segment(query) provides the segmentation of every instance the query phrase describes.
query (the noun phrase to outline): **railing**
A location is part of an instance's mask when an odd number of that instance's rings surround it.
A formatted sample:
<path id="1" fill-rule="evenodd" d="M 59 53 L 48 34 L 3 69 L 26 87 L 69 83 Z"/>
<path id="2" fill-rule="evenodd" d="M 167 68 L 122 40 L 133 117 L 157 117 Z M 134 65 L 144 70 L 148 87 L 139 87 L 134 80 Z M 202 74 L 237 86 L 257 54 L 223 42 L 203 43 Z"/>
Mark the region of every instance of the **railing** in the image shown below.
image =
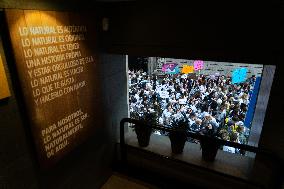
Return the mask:
<path id="1" fill-rule="evenodd" d="M 283 160 L 273 153 L 263 148 L 247 145 L 232 142 L 219 139 L 219 138 L 208 136 L 203 134 L 197 133 L 191 131 L 187 131 L 187 136 L 196 139 L 201 140 L 205 139 L 206 140 L 210 140 L 218 145 L 224 145 L 255 153 L 256 155 L 260 155 L 262 157 L 266 157 L 269 162 L 273 165 L 273 174 L 275 178 L 273 176 L 274 187 L 279 188 L 281 187 L 281 183 L 283 183 L 283 179 L 284 179 L 282 171 L 284 167 L 283 164 Z M 138 124 L 142 125 L 145 124 L 150 127 L 154 129 L 169 132 L 169 131 L 173 131 L 174 129 L 166 127 L 159 125 L 149 125 L 146 123 L 142 121 L 129 118 L 123 118 L 120 122 L 120 148 L 122 167 L 126 171 L 128 171 L 127 156 L 127 147 L 125 141 L 125 123 Z M 173 157 L 166 157 L 160 154 L 156 154 L 158 155 L 165 158 L 181 163 L 188 164 L 190 163 L 177 159 Z M 228 175 L 226 176 L 230 177 L 234 177 L 234 179 L 239 179 L 246 183 L 258 185 L 258 183 L 249 180 L 245 180 L 240 178 Z M 256 156 L 256 160 L 257 158 L 259 156 Z"/>
<path id="2" fill-rule="evenodd" d="M 187 136 L 190 137 L 194 139 L 201 140 L 206 139 L 216 143 L 218 145 L 224 145 L 251 152 L 255 153 L 268 155 L 269 157 L 273 158 L 277 157 L 276 156 L 267 150 L 252 146 L 237 143 L 223 140 L 218 138 L 205 135 L 198 133 L 193 132 L 191 131 L 187 131 Z M 148 124 L 142 121 L 129 118 L 123 118 L 120 123 L 120 143 L 121 161 L 125 163 L 127 162 L 127 154 L 125 140 L 125 132 L 124 127 L 125 123 L 140 124 Z M 174 129 L 166 127 L 157 124 L 155 125 L 149 125 L 151 128 L 163 131 L 170 132 L 168 131 L 173 131 Z"/>

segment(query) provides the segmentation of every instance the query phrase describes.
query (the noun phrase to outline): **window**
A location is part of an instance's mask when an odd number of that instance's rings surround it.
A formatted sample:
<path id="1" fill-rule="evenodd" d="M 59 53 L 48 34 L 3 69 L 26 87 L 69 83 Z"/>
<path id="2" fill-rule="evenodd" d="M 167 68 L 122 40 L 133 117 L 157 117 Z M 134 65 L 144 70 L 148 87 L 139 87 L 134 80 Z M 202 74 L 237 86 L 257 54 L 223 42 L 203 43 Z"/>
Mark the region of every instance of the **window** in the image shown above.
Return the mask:
<path id="1" fill-rule="evenodd" d="M 265 66 L 258 64 L 237 63 L 179 59 L 156 57 L 138 57 L 128 56 L 128 65 L 129 109 L 130 117 L 135 119 L 143 117 L 147 113 L 155 113 L 156 117 L 156 122 L 166 127 L 171 125 L 173 121 L 183 119 L 187 121 L 190 130 L 196 132 L 201 132 L 205 130 L 213 131 L 221 139 L 239 143 L 257 146 L 263 122 L 270 89 L 272 83 L 275 66 Z M 245 155 L 245 152 L 229 147 L 222 147 L 224 151 Z M 157 130 L 154 134 L 161 135 L 167 134 Z M 266 105 L 258 106 L 257 101 L 260 101 Z M 198 142 L 195 140 L 188 142 Z"/>

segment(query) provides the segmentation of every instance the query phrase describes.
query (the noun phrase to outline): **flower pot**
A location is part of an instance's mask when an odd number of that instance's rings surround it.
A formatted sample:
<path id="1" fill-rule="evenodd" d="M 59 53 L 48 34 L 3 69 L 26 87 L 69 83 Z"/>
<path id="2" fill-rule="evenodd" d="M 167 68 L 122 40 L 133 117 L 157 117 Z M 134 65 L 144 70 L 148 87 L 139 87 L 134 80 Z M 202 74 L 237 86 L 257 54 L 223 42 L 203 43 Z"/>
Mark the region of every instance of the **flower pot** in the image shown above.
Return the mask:
<path id="1" fill-rule="evenodd" d="M 145 125 L 135 125 L 135 132 L 137 136 L 139 146 L 142 147 L 147 147 L 149 144 L 150 138 L 152 131 L 153 130 Z"/>
<path id="2" fill-rule="evenodd" d="M 200 143 L 202 150 L 202 159 L 206 161 L 214 161 L 217 154 L 218 150 L 220 146 L 220 145 L 215 142 L 214 140 L 210 139 L 209 139 L 205 138 L 207 139 L 202 139 L 200 142 Z"/>
<path id="3" fill-rule="evenodd" d="M 187 139 L 187 137 L 185 133 L 183 132 L 173 131 L 169 133 L 169 137 L 171 142 L 171 145 L 172 153 L 177 154 L 181 154 L 183 151 L 185 143 Z"/>

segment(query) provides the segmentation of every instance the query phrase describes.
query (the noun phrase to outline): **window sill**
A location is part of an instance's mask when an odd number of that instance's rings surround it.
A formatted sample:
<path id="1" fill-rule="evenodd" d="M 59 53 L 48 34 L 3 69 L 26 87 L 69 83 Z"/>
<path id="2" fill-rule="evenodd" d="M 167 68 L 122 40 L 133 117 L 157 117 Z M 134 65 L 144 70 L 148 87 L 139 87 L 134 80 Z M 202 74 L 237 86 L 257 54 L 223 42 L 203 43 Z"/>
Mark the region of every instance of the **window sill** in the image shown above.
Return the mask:
<path id="1" fill-rule="evenodd" d="M 250 175 L 254 165 L 254 158 L 245 156 L 242 156 L 238 154 L 234 154 L 220 150 L 219 149 L 216 158 L 214 162 L 207 162 L 202 159 L 202 151 L 199 144 L 192 143 L 186 142 L 183 153 L 181 154 L 171 154 L 171 146 L 169 138 L 166 136 L 161 136 L 153 134 L 151 135 L 150 142 L 149 146 L 144 148 L 139 147 L 137 140 L 136 135 L 133 131 L 129 130 L 129 132 L 125 133 L 125 141 L 127 145 L 138 148 L 160 155 L 187 163 L 190 165 L 192 165 L 207 169 L 212 171 L 242 179 L 249 180 Z"/>

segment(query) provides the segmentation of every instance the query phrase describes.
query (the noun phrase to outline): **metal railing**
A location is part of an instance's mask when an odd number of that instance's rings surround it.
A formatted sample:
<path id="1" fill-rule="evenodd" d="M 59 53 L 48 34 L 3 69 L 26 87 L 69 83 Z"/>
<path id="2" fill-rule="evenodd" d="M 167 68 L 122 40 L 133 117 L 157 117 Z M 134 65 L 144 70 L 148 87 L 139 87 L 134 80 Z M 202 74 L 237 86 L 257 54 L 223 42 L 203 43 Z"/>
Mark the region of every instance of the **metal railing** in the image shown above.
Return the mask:
<path id="1" fill-rule="evenodd" d="M 275 157 L 272 153 L 267 150 L 258 147 L 247 145 L 241 144 L 229 141 L 226 141 L 218 138 L 190 131 L 187 131 L 187 137 L 190 137 L 194 139 L 201 140 L 207 139 L 208 140 L 214 142 L 218 145 L 224 145 L 251 152 L 255 153 L 259 153 L 263 154 L 270 155 L 270 157 Z M 120 122 L 120 144 L 121 160 L 124 162 L 128 161 L 127 160 L 127 155 L 125 139 L 125 131 L 124 129 L 125 123 L 140 124 L 146 124 L 151 128 L 158 130 L 169 132 L 174 130 L 174 129 L 162 126 L 157 124 L 153 125 L 150 125 L 140 120 L 137 120 L 129 118 L 123 118 Z"/>

